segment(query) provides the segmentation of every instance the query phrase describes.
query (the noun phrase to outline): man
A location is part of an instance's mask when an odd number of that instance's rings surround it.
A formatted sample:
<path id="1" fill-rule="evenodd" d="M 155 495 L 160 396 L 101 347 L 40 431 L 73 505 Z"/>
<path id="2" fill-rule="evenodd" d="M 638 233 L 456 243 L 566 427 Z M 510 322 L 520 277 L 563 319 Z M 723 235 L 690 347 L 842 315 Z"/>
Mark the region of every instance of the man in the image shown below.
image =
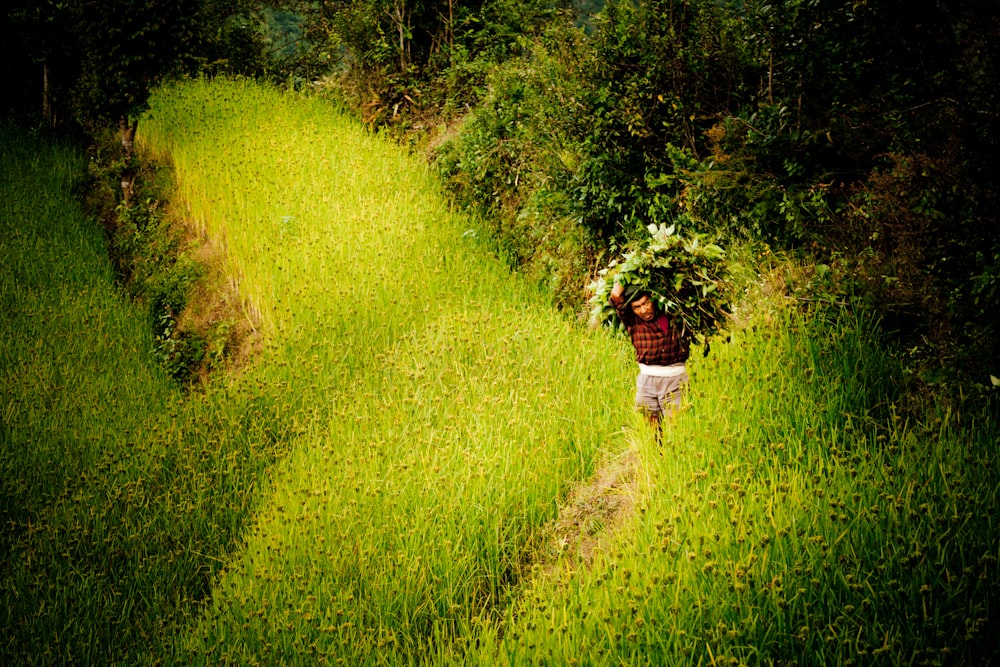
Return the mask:
<path id="1" fill-rule="evenodd" d="M 609 296 L 610 303 L 614 306 L 628 332 L 634 347 L 639 368 L 635 401 L 637 409 L 643 411 L 654 426 L 659 427 L 664 414 L 671 416 L 679 408 L 681 401 L 681 390 L 688 380 L 685 363 L 689 356 L 690 340 L 672 326 L 666 314 L 658 311 L 649 295 L 633 287 L 627 289 L 616 282 Z"/>

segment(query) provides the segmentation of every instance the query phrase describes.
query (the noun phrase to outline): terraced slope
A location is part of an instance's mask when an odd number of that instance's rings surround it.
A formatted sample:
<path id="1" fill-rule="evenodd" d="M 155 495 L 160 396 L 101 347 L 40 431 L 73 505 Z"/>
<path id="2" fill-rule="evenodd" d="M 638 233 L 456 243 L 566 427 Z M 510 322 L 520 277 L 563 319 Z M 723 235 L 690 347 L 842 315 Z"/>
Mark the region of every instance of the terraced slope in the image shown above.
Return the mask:
<path id="1" fill-rule="evenodd" d="M 171 155 L 181 194 L 208 234 L 223 237 L 249 313 L 256 313 L 269 344 L 250 375 L 272 393 L 293 443 L 268 488 L 265 504 L 248 533 L 246 549 L 218 583 L 208 615 L 184 641 L 182 648 L 195 654 L 278 657 L 307 649 L 357 661 L 425 658 L 504 610 L 508 586 L 518 578 L 534 533 L 556 514 L 557 501 L 572 481 L 587 478 L 601 452 L 623 450 L 622 426 L 630 420 L 627 349 L 598 332 L 588 332 L 558 313 L 482 248 L 468 222 L 451 212 L 423 164 L 326 109 L 325 105 L 262 88 L 215 82 L 162 91 L 144 125 L 144 149 Z"/>
<path id="2" fill-rule="evenodd" d="M 691 361 L 692 387 L 685 409 L 657 443 L 631 411 L 632 362 L 627 342 L 585 329 L 557 312 L 485 250 L 473 223 L 450 210 L 425 166 L 314 100 L 243 82 L 217 80 L 162 89 L 140 125 L 141 150 L 172 162 L 178 189 L 175 201 L 198 232 L 225 250 L 222 268 L 244 325 L 258 330 L 264 346 L 241 372 L 217 376 L 198 391 L 184 394 L 154 363 L 146 313 L 117 297 L 95 224 L 80 217 L 70 194 L 81 156 L 3 129 L 0 352 L 0 510 L 5 527 L 0 575 L 5 664 L 167 664 L 987 664 L 1000 658 L 995 627 L 1000 596 L 997 433 L 994 413 L 960 414 L 948 395 L 920 413 L 899 392 L 902 368 L 861 308 L 805 310 L 778 290 L 780 264 L 769 289 L 747 299 L 730 341 Z"/>

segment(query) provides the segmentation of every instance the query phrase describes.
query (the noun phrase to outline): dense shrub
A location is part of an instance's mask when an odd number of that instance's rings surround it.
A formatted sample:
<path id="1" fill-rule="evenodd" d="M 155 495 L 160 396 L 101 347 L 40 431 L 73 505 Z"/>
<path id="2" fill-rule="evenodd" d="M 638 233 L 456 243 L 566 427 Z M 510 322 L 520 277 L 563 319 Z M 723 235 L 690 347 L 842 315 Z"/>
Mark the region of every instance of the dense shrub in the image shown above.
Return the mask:
<path id="1" fill-rule="evenodd" d="M 987 174 L 997 150 L 996 64 L 1000 59 L 998 27 L 989 8 L 965 1 L 952 6 L 884 0 L 868 3 L 797 1 L 778 4 L 754 1 L 736 4 L 664 0 L 640 3 L 612 2 L 582 28 L 554 25 L 531 48 L 528 57 L 493 73 L 485 100 L 436 157 L 461 198 L 502 219 L 492 227 L 523 265 L 538 248 L 531 225 L 562 217 L 578 225 L 587 242 L 591 271 L 641 236 L 648 224 L 672 223 L 681 217 L 695 230 L 816 253 L 818 261 L 852 267 L 844 293 L 858 293 L 879 309 L 888 326 L 922 349 L 917 366 L 949 367 L 983 381 L 983 367 L 999 368 L 996 304 L 1000 291 L 1000 240 L 995 217 L 998 187 Z M 580 275 L 576 283 L 581 290 L 591 276 Z"/>
<path id="2" fill-rule="evenodd" d="M 493 71 L 484 101 L 470 115 L 455 138 L 436 149 L 435 159 L 460 199 L 494 217 L 493 231 L 518 264 L 534 265 L 537 253 L 557 272 L 549 282 L 557 288 L 557 303 L 581 305 L 582 289 L 597 265 L 624 245 L 643 236 L 648 225 L 672 221 L 681 211 L 682 177 L 675 159 L 681 154 L 693 157 L 697 129 L 728 104 L 739 68 L 724 65 L 731 59 L 724 22 L 712 5 L 666 11 L 668 2 L 648 6 L 614 5 L 596 19 L 594 36 L 565 22 L 552 24 L 531 49 L 529 57 Z M 538 239 L 551 239 L 552 221 L 561 219 L 560 248 L 570 237 L 584 242 L 573 244 L 588 254 L 586 260 L 556 259 Z M 695 52 L 711 54 L 706 62 L 691 60 Z M 540 223 L 542 230 L 532 230 L 529 226 Z"/>
<path id="3" fill-rule="evenodd" d="M 488 90 L 481 104 L 464 121 L 456 135 L 435 147 L 433 158 L 458 200 L 479 212 L 502 251 L 511 262 L 550 288 L 555 303 L 578 310 L 584 305 L 581 286 L 593 267 L 594 249 L 600 234 L 587 225 L 581 209 L 579 174 L 585 156 L 575 136 L 575 126 L 581 123 L 587 108 L 578 101 L 578 89 L 560 65 L 580 35 L 560 31 L 534 47 L 531 62 L 516 62 L 496 68 L 490 75 Z"/>

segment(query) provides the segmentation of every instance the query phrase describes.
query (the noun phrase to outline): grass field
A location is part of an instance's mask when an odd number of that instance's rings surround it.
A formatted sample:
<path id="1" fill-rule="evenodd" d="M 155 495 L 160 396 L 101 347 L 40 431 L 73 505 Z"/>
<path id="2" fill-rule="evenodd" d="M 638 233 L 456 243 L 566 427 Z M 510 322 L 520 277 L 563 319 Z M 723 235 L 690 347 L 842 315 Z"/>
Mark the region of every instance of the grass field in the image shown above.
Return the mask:
<path id="1" fill-rule="evenodd" d="M 998 657 L 997 431 L 989 415 L 958 414 L 947 400 L 916 419 L 898 394 L 902 370 L 877 340 L 877 324 L 860 312 L 803 312 L 785 297 L 749 298 L 731 340 L 691 359 L 692 388 L 684 410 L 658 443 L 631 410 L 632 361 L 627 341 L 581 327 L 491 255 L 474 222 L 451 210 L 426 166 L 313 100 L 244 82 L 202 81 L 161 89 L 140 126 L 140 150 L 172 164 L 181 209 L 200 233 L 226 247 L 224 271 L 241 297 L 241 311 L 266 342 L 252 364 L 188 393 L 155 364 L 147 312 L 118 295 L 96 225 L 80 216 L 71 192 L 84 158 L 73 150 L 3 129 L 0 362 L 4 633 L 4 662 L 22 664 L 886 664 L 987 664 Z M 565 511 L 580 497 L 590 498 L 571 527 Z M 610 469 L 622 472 L 617 482 L 587 497 Z"/>

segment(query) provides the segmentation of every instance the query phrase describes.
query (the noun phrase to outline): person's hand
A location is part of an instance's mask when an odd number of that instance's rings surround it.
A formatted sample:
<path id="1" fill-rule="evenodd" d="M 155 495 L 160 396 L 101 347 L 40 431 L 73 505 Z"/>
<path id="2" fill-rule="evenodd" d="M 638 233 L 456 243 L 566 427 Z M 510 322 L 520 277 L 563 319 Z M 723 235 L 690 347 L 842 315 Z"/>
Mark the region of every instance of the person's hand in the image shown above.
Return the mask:
<path id="1" fill-rule="evenodd" d="M 616 281 L 614 285 L 610 294 L 610 299 L 617 301 L 621 298 L 624 291 L 624 288 L 622 284 Z"/>

